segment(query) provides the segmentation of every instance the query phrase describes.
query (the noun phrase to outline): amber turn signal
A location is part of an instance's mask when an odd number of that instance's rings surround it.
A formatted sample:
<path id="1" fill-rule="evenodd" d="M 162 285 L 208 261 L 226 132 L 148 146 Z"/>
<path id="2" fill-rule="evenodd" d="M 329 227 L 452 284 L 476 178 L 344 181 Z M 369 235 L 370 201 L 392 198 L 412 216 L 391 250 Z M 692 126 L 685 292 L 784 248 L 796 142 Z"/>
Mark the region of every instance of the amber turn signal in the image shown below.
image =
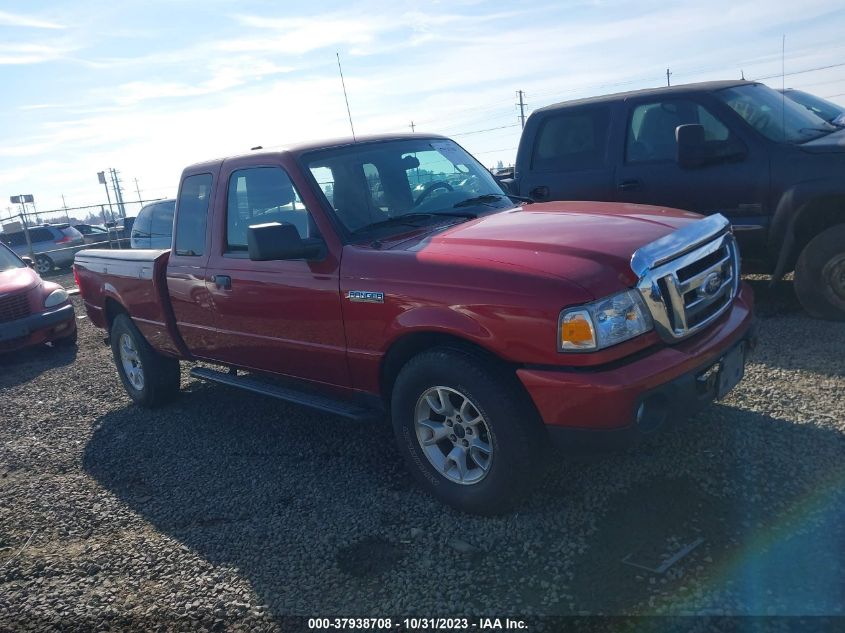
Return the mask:
<path id="1" fill-rule="evenodd" d="M 594 349 L 596 345 L 596 341 L 594 329 L 591 317 L 586 310 L 576 310 L 565 313 L 562 317 L 560 323 L 560 348 L 566 350 L 585 350 Z"/>

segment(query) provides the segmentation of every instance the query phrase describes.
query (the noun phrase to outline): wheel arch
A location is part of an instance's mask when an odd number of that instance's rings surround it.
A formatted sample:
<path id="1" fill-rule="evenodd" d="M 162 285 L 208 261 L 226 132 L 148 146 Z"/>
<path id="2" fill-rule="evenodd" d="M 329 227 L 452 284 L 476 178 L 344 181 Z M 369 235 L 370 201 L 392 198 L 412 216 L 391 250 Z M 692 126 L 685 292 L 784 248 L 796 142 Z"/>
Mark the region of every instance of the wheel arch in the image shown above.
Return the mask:
<path id="1" fill-rule="evenodd" d="M 448 348 L 467 355 L 483 363 L 491 365 L 502 373 L 510 376 L 515 384 L 524 395 L 528 403 L 533 407 L 533 402 L 524 387 L 515 374 L 517 364 L 504 359 L 472 340 L 455 334 L 431 330 L 421 330 L 402 335 L 391 344 L 382 359 L 379 371 L 379 382 L 382 400 L 389 411 L 393 389 L 397 376 L 406 363 L 423 352 L 437 348 Z"/>
<path id="2" fill-rule="evenodd" d="M 793 264 L 802 250 L 815 236 L 836 225 L 845 223 L 845 193 L 838 195 L 831 195 L 809 201 L 802 209 L 796 218 L 794 233 L 795 237 L 793 259 Z"/>
<path id="3" fill-rule="evenodd" d="M 131 316 L 125 306 L 112 296 L 106 296 L 104 303 L 104 311 L 106 318 L 107 327 L 110 333 L 114 321 L 120 314 L 124 314 L 131 317 Z"/>
<path id="4" fill-rule="evenodd" d="M 838 224 L 845 223 L 845 193 L 838 191 L 828 191 L 820 190 L 812 191 L 795 189 L 783 195 L 779 211 L 775 217 L 771 239 L 775 241 L 770 248 L 778 254 L 777 263 L 773 275 L 773 280 L 777 280 L 794 268 L 802 250 L 818 234 Z M 791 207 L 793 210 L 788 222 L 782 220 Z M 794 207 L 796 199 L 805 198 Z M 778 230 L 778 225 L 782 226 L 786 227 Z"/>

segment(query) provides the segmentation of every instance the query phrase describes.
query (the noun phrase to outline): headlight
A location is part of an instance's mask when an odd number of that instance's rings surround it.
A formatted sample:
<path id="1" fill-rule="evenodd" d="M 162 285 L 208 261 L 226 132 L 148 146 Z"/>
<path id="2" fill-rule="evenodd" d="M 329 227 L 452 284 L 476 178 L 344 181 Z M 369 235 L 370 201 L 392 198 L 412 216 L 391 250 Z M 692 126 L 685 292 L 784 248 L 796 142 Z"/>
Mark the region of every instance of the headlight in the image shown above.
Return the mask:
<path id="1" fill-rule="evenodd" d="M 558 349 L 564 352 L 593 351 L 605 348 L 631 339 L 652 329 L 653 322 L 638 290 L 628 290 L 588 304 L 562 311 L 559 318 Z"/>
<path id="2" fill-rule="evenodd" d="M 68 296 L 67 292 L 63 289 L 56 289 L 48 295 L 44 302 L 44 307 L 47 308 L 53 307 L 65 302 L 68 300 Z"/>

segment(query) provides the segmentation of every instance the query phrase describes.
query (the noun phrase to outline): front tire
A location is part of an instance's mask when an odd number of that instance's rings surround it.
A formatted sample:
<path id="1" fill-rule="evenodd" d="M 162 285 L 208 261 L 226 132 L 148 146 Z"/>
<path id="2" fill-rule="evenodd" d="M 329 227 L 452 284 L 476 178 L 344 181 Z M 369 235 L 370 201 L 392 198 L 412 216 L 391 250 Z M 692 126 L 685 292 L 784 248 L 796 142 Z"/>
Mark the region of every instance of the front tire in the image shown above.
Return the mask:
<path id="1" fill-rule="evenodd" d="M 111 346 L 118 373 L 129 396 L 138 405 L 149 408 L 157 407 L 172 400 L 178 393 L 180 382 L 180 369 L 178 360 L 160 355 L 149 345 L 128 315 L 122 314 L 116 317 L 112 325 L 110 336 Z"/>
<path id="2" fill-rule="evenodd" d="M 414 357 L 400 371 L 393 390 L 391 412 L 395 436 L 408 468 L 420 485 L 444 502 L 460 510 L 476 514 L 493 515 L 508 511 L 523 497 L 545 460 L 544 430 L 533 408 L 513 376 L 496 366 L 461 350 L 437 348 Z"/>
<path id="3" fill-rule="evenodd" d="M 49 256 L 43 255 L 37 255 L 35 258 L 35 268 L 39 275 L 44 275 L 50 272 L 54 269 L 54 264 L 52 260 Z"/>
<path id="4" fill-rule="evenodd" d="M 833 320 L 845 320 L 845 223 L 827 229 L 816 236 L 806 245 L 799 257 L 795 271 L 794 284 L 796 293 L 801 304 L 810 315 L 819 318 Z"/>

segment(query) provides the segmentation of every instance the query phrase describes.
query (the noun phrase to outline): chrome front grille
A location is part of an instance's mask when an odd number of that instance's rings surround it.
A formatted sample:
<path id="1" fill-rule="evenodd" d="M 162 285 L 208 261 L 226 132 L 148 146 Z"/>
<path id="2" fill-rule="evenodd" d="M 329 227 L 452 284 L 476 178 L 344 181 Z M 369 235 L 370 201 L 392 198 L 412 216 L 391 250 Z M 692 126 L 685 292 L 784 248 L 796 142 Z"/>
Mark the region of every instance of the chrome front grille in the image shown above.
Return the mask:
<path id="1" fill-rule="evenodd" d="M 30 313 L 28 293 L 21 293 L 4 297 L 0 297 L 0 323 L 14 321 L 28 316 Z"/>
<path id="2" fill-rule="evenodd" d="M 631 266 L 639 278 L 638 287 L 651 313 L 656 329 L 663 339 L 670 342 L 680 340 L 701 330 L 724 313 L 729 307 L 738 290 L 740 281 L 740 269 L 738 249 L 726 218 L 717 214 L 690 224 L 638 250 L 632 258 Z"/>

